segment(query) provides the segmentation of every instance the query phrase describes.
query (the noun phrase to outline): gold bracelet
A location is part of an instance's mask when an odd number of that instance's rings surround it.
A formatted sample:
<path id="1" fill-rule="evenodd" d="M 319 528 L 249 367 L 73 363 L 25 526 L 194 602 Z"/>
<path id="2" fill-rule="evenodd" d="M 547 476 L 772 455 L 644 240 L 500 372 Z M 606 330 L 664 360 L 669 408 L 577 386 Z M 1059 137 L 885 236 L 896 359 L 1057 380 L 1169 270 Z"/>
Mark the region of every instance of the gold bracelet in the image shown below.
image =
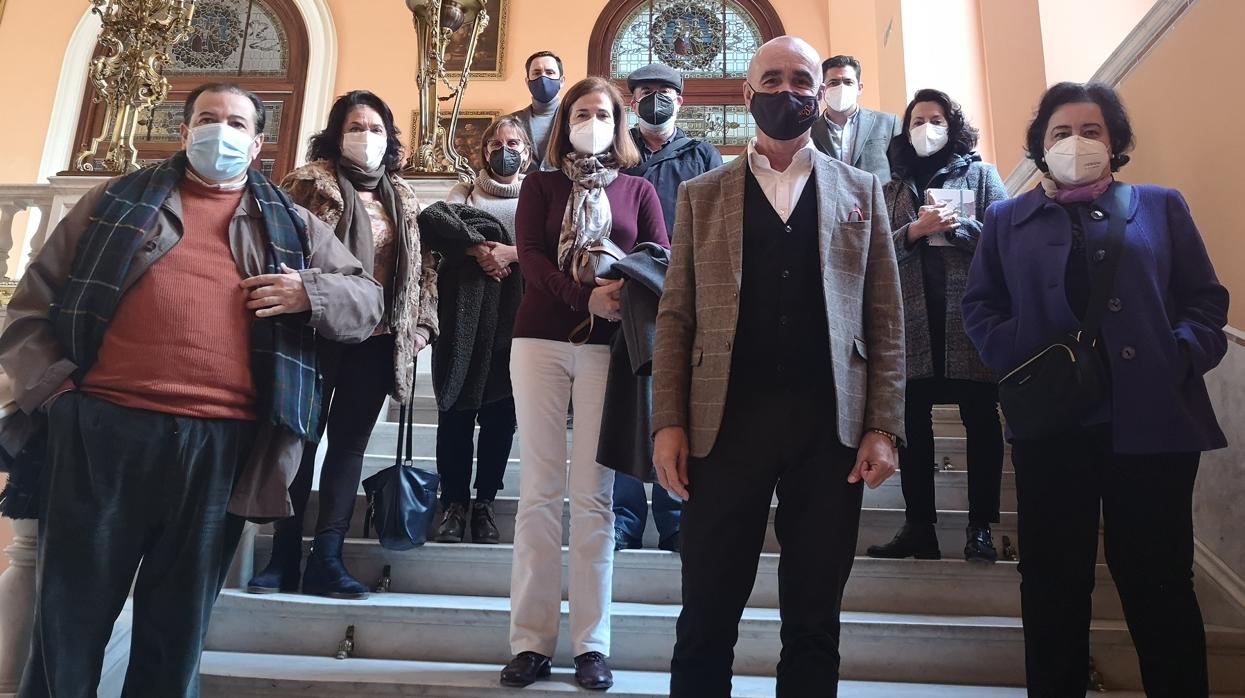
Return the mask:
<path id="1" fill-rule="evenodd" d="M 892 433 L 879 429 L 871 429 L 873 428 L 867 430 L 868 432 L 882 435 L 888 438 L 893 448 L 898 448 L 898 437 Z"/>

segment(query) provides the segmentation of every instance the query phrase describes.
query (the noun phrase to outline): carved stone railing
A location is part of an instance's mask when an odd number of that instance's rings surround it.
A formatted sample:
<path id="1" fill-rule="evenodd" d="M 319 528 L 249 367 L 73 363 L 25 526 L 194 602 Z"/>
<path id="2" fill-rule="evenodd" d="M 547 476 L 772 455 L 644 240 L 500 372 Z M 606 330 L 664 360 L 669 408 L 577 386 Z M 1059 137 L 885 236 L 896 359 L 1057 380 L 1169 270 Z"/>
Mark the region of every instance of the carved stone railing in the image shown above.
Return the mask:
<path id="1" fill-rule="evenodd" d="M 9 567 L 0 576 L 0 697 L 15 695 L 28 656 L 34 611 L 35 585 L 35 561 L 37 530 L 37 522 L 33 520 L 14 520 L 2 519 L 0 526 L 12 526 L 14 540 L 4 551 L 10 562 Z"/>
<path id="2" fill-rule="evenodd" d="M 46 224 L 53 202 L 53 194 L 51 185 L 27 184 L 29 185 L 0 185 L 0 276 L 8 277 L 7 271 L 15 241 L 18 237 L 13 229 L 16 216 L 24 211 L 39 211 L 41 223 Z"/>

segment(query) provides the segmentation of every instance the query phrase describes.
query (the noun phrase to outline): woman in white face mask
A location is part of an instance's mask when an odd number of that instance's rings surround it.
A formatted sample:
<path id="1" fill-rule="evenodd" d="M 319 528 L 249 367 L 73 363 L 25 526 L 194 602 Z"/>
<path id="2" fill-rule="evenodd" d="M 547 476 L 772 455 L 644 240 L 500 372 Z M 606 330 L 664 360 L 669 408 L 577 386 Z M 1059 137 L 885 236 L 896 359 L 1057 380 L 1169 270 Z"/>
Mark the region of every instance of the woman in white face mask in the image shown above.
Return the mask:
<path id="1" fill-rule="evenodd" d="M 1226 446 L 1202 377 L 1225 355 L 1228 293 L 1220 284 L 1184 197 L 1174 189 L 1118 182 L 1112 173 L 1127 164 L 1134 134 L 1118 93 L 1103 84 L 1059 83 L 1045 93 L 1026 137 L 1028 155 L 1046 175 L 1040 186 L 991 208 L 970 274 L 963 307 L 966 328 L 987 365 L 1001 376 L 1002 405 L 1013 443 L 1023 583 L 1021 589 L 1030 695 L 1081 695 L 1088 669 L 1091 606 L 1101 522 L 1107 561 L 1141 665 L 1142 682 L 1147 696 L 1208 696 L 1206 637 L 1193 583 L 1192 497 L 1201 452 Z"/>
<path id="2" fill-rule="evenodd" d="M 982 363 L 965 333 L 959 310 L 968 273 L 988 206 L 1007 197 L 998 170 L 975 153 L 978 131 L 968 123 L 959 105 L 942 91 L 927 89 L 919 90 L 905 111 L 903 132 L 892 141 L 890 156 L 893 179 L 883 187 L 892 226 L 903 294 L 907 359 L 906 422 L 907 446 L 899 452 L 907 521 L 891 542 L 868 548 L 870 557 L 938 559 L 942 555 L 935 532 L 937 514 L 933 465 L 937 459 L 931 414 L 935 404 L 957 404 L 967 434 L 967 463 L 969 475 L 969 523 L 963 556 L 970 561 L 995 562 L 997 558 L 990 525 L 999 521 L 1003 441 L 997 406 L 998 396 L 993 374 Z"/>
<path id="3" fill-rule="evenodd" d="M 355 346 L 323 341 L 318 345 L 319 369 L 323 377 L 323 405 L 319 430 L 329 435 L 320 478 L 318 517 L 314 527 L 315 541 L 300 582 L 302 592 L 346 599 L 366 599 L 369 588 L 350 575 L 341 561 L 342 545 L 350 523 L 360 479 L 365 449 L 386 394 L 404 402 L 410 399 L 414 383 L 413 358 L 437 335 L 436 268 L 432 255 L 421 248 L 416 219 L 419 207 L 414 193 L 401 177 L 401 146 L 391 110 L 378 96 L 359 90 L 340 97 L 332 107 L 326 129 L 312 138 L 307 165 L 288 174 L 282 184 L 292 200 L 335 229 L 337 237 L 385 289 L 386 308 L 383 319 L 371 338 Z M 309 446 L 290 490 L 295 515 L 276 524 L 271 562 L 247 587 L 253 594 L 299 590 L 303 515 L 310 493 L 317 449 Z"/>
<path id="4" fill-rule="evenodd" d="M 510 642 L 514 657 L 501 674 L 502 684 L 519 687 L 549 676 L 561 614 L 563 497 L 570 498 L 570 631 L 578 684 L 598 690 L 613 684 L 606 658 L 610 651 L 610 605 L 614 548 L 612 500 L 613 472 L 597 464 L 596 457 L 610 354 L 608 345 L 620 318 L 621 282 L 579 283 L 570 272 L 577 251 L 607 238 L 626 253 L 643 241 L 669 246 L 659 197 L 648 180 L 618 172 L 639 163 L 639 155 L 628 133 L 623 102 L 618 90 L 605 79 L 589 78 L 572 86 L 563 97 L 545 161 L 560 169 L 526 175 L 515 220 L 520 263 L 526 286 L 515 324 L 511 368 L 521 453 L 520 497 L 515 526 Z M 573 400 L 575 416 L 573 445 L 567 467 L 567 406 Z"/>

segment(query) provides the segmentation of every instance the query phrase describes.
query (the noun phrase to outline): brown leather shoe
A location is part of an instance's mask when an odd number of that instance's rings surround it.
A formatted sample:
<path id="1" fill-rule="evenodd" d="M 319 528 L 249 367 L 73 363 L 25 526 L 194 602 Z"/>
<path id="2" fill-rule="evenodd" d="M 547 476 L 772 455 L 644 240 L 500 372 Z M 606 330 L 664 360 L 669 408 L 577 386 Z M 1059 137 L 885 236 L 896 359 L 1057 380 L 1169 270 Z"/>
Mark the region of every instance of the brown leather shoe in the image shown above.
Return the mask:
<path id="1" fill-rule="evenodd" d="M 576 682 L 582 687 L 591 690 L 606 690 L 613 686 L 614 681 L 612 672 L 602 654 L 594 651 L 582 654 L 574 658 Z"/>
<path id="2" fill-rule="evenodd" d="M 527 651 L 520 653 L 513 658 L 501 672 L 500 681 L 502 685 L 510 687 L 524 687 L 551 675 L 551 658 L 535 652 Z"/>

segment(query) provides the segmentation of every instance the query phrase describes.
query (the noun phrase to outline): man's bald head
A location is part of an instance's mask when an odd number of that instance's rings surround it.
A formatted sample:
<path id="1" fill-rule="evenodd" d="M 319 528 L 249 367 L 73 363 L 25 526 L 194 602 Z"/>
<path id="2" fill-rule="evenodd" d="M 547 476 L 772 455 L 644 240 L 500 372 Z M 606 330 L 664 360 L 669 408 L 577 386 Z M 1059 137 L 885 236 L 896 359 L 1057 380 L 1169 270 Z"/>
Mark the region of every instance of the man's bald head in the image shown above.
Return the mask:
<path id="1" fill-rule="evenodd" d="M 790 78 L 793 84 L 800 83 L 807 85 L 809 90 L 814 90 L 821 84 L 820 57 L 816 50 L 806 41 L 798 37 L 786 35 L 768 41 L 757 51 L 749 65 L 748 80 L 757 91 L 781 91 L 788 88 L 773 90 L 765 87 L 767 79 L 779 74 Z M 806 76 L 809 80 L 798 79 Z"/>

